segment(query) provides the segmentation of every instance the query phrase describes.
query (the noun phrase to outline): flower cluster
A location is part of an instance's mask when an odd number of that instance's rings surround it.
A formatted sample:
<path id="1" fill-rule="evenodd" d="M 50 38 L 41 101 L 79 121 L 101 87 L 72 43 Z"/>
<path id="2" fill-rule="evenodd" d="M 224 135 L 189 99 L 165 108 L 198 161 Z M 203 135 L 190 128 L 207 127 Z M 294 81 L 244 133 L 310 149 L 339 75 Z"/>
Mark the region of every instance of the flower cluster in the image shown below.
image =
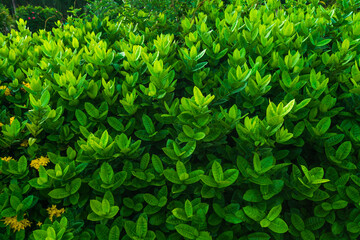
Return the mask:
<path id="1" fill-rule="evenodd" d="M 32 17 L 28 17 L 29 20 L 34 19 L 36 18 L 34 17 L 30 18 Z M 32 14 L 35 14 L 35 12 L 32 12 Z"/>
<path id="2" fill-rule="evenodd" d="M 7 156 L 9 157 L 2 157 L 1 160 L 4 161 L 9 162 L 10 160 L 14 160 L 14 158 Z"/>
<path id="3" fill-rule="evenodd" d="M 23 147 L 28 147 L 29 145 L 28 140 L 25 140 L 19 145 Z"/>
<path id="4" fill-rule="evenodd" d="M 15 217 L 5 217 L 4 221 L 3 219 L 5 225 L 10 226 L 10 228 L 14 230 L 14 232 L 17 231 L 23 230 L 27 227 L 29 227 L 31 226 L 31 222 L 29 220 L 25 219 L 24 219 L 20 221 L 17 220 L 17 216 L 13 216 Z"/>
<path id="5" fill-rule="evenodd" d="M 10 96 L 11 95 L 11 91 L 8 87 L 4 86 L 0 86 L 0 90 L 5 90 L 5 96 Z"/>
<path id="6" fill-rule="evenodd" d="M 22 82 L 23 86 L 27 87 L 27 88 L 31 89 L 30 84 L 25 82 Z M 27 91 L 23 88 L 20 89 L 25 92 Z"/>
<path id="7" fill-rule="evenodd" d="M 54 216 L 59 217 L 65 212 L 65 209 L 64 208 L 60 209 L 59 208 L 58 210 L 56 205 L 52 205 L 52 207 L 47 208 L 47 211 L 49 215 L 49 218 L 52 222 L 53 220 L 53 218 Z"/>
<path id="8" fill-rule="evenodd" d="M 35 159 L 31 161 L 30 166 L 35 168 L 35 169 L 39 170 L 40 166 L 47 166 L 47 165 L 50 161 L 48 157 L 44 157 L 42 156 L 39 158 Z"/>

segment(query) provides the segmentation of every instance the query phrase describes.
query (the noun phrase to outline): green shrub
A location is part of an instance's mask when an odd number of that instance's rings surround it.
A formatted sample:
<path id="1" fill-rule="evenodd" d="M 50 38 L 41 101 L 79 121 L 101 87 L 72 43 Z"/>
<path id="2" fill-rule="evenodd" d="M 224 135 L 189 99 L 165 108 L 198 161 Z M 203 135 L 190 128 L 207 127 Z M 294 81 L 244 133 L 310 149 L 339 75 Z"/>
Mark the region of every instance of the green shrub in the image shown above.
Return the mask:
<path id="1" fill-rule="evenodd" d="M 85 13 L 84 15 L 87 19 L 91 19 L 91 17 L 96 16 L 97 18 L 102 19 L 106 17 L 109 17 L 109 19 L 113 19 L 117 17 L 121 12 L 122 1 L 110 0 L 95 0 L 93 1 L 89 1 L 89 3 L 88 4 L 84 6 Z"/>
<path id="2" fill-rule="evenodd" d="M 252 0 L 240 0 L 228 5 L 218 0 L 206 1 L 196 9 L 191 9 L 180 21 L 180 27 L 161 13 L 157 15 L 134 8 L 114 20 L 94 18 L 90 21 L 70 17 L 67 24 L 49 31 L 42 30 L 32 33 L 21 18 L 18 22 L 18 30 L 6 36 L 0 34 L 0 147 L 1 151 L 0 170 L 0 239 L 27 239 L 31 240 L 66 239 L 132 239 L 263 240 L 300 239 L 304 240 L 359 239 L 360 233 L 359 203 L 360 199 L 359 157 L 360 143 L 360 68 L 360 13 L 356 12 L 357 2 L 351 1 L 325 9 L 314 2 L 299 1 L 291 8 L 275 0 L 267 0 L 263 6 Z"/>
<path id="3" fill-rule="evenodd" d="M 10 31 L 14 26 L 15 22 L 12 17 L 8 9 L 2 4 L 0 4 L 0 32 L 4 34 L 6 34 L 10 32 Z"/>
<path id="4" fill-rule="evenodd" d="M 180 18 L 184 15 L 186 15 L 187 11 L 188 11 L 196 7 L 198 2 L 199 3 L 204 1 L 192 0 L 126 0 L 125 2 L 131 6 L 141 10 L 145 10 L 149 12 L 161 13 L 165 14 L 168 18 L 172 19 L 176 19 Z"/>
<path id="5" fill-rule="evenodd" d="M 21 6 L 17 8 L 16 13 L 16 18 L 19 19 L 21 18 L 27 21 L 27 25 L 32 32 L 35 32 L 41 29 L 51 30 L 54 27 L 56 27 L 56 22 L 60 20 L 63 18 L 61 13 L 59 12 L 54 8 L 49 8 L 47 7 L 43 8 L 39 6 L 36 6 L 29 5 L 25 6 Z"/>

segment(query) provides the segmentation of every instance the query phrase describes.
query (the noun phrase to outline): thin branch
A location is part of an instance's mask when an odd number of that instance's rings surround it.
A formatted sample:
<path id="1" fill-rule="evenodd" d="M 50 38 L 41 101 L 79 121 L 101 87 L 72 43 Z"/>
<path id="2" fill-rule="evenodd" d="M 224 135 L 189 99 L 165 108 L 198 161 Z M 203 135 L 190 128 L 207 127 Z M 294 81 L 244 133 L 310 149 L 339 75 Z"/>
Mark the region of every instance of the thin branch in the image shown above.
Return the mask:
<path id="1" fill-rule="evenodd" d="M 202 0 L 202 2 L 200 2 L 194 11 L 193 16 L 190 22 L 192 22 L 194 20 L 197 10 L 208 0 Z"/>
<path id="2" fill-rule="evenodd" d="M 14 10 L 14 14 L 16 15 L 16 7 L 15 0 L 12 0 L 12 2 Z"/>

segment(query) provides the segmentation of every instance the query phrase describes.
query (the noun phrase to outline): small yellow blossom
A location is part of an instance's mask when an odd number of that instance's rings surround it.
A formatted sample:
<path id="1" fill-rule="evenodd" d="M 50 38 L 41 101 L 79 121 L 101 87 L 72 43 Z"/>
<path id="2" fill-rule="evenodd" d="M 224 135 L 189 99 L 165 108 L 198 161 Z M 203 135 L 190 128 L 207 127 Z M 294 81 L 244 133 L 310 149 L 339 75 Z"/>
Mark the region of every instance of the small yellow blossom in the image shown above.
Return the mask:
<path id="1" fill-rule="evenodd" d="M 8 162 L 10 162 L 10 160 L 15 160 L 11 157 L 2 157 L 1 160 Z"/>
<path id="2" fill-rule="evenodd" d="M 39 158 L 35 159 L 31 161 L 30 166 L 33 167 L 38 170 L 42 164 L 42 166 L 47 166 L 47 165 L 50 161 L 48 157 L 44 157 L 42 156 Z"/>
<path id="3" fill-rule="evenodd" d="M 4 124 L 0 122 L 0 127 L 4 126 L 2 125 Z"/>
<path id="4" fill-rule="evenodd" d="M 28 147 L 29 145 L 28 140 L 25 140 L 19 145 L 23 147 Z"/>
<path id="5" fill-rule="evenodd" d="M 11 92 L 9 88 L 8 87 L 5 91 L 5 96 L 10 96 L 11 94 Z"/>
<path id="6" fill-rule="evenodd" d="M 0 86 L 0 90 L 5 90 L 5 96 L 10 96 L 11 95 L 11 91 L 8 87 L 4 86 Z"/>
<path id="7" fill-rule="evenodd" d="M 25 82 L 22 82 L 23 85 L 28 88 L 31 89 L 30 84 Z M 23 88 L 20 89 L 25 92 L 27 91 Z"/>
<path id="8" fill-rule="evenodd" d="M 39 221 L 38 220 L 37 226 L 39 226 L 40 227 L 43 223 Z"/>
<path id="9" fill-rule="evenodd" d="M 52 205 L 52 207 L 47 208 L 47 211 L 49 215 L 49 218 L 52 222 L 53 220 L 53 218 L 54 216 L 59 217 L 65 212 L 65 209 L 64 208 L 60 209 L 57 209 L 56 205 Z"/>
<path id="10" fill-rule="evenodd" d="M 25 219 L 24 219 L 20 221 L 17 220 L 17 216 L 13 216 L 15 217 L 5 217 L 4 221 L 3 219 L 5 225 L 10 226 L 10 228 L 14 230 L 14 232 L 17 231 L 23 230 L 27 227 L 29 227 L 31 226 L 31 222 L 29 220 Z"/>
<path id="11" fill-rule="evenodd" d="M 15 119 L 15 117 L 11 117 L 10 120 L 10 126 L 12 124 Z"/>

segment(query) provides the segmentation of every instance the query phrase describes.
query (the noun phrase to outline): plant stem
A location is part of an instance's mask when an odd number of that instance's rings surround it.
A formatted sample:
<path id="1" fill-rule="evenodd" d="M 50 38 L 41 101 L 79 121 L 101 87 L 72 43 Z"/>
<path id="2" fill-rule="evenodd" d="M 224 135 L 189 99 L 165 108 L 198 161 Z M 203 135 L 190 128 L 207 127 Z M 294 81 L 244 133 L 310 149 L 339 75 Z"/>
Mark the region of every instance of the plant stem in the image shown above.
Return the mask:
<path id="1" fill-rule="evenodd" d="M 12 2 L 14 10 L 14 14 L 16 15 L 16 7 L 15 0 L 12 0 Z"/>

